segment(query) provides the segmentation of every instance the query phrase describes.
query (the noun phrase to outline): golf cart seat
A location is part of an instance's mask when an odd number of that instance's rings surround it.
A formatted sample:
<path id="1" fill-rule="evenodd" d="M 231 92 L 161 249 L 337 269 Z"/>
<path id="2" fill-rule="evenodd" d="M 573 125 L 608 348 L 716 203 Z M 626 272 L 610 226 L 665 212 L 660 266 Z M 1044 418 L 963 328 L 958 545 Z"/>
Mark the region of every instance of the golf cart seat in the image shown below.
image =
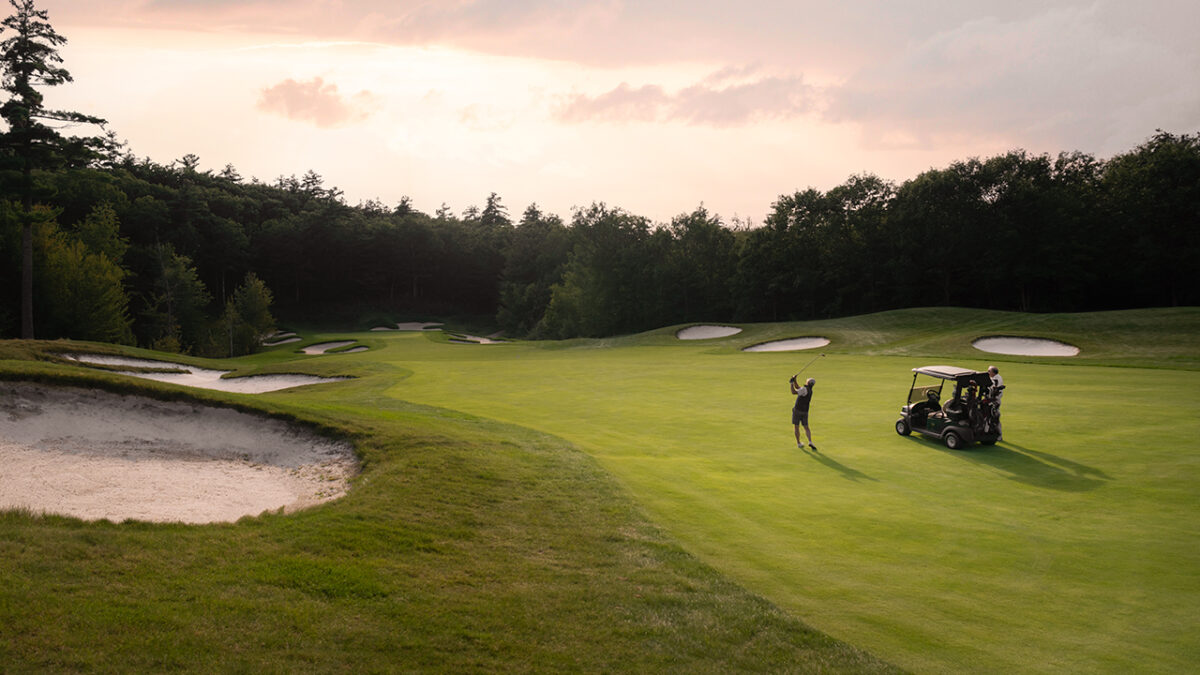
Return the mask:
<path id="1" fill-rule="evenodd" d="M 941 408 L 946 417 L 951 418 L 960 418 L 967 413 L 967 406 L 962 400 L 952 397 L 946 401 Z"/>
<path id="2" fill-rule="evenodd" d="M 926 400 L 917 403 L 913 405 L 910 412 L 912 423 L 917 426 L 925 426 L 926 420 L 930 414 L 935 414 L 940 413 L 941 407 L 938 400 L 938 392 L 931 390 L 926 393 Z"/>

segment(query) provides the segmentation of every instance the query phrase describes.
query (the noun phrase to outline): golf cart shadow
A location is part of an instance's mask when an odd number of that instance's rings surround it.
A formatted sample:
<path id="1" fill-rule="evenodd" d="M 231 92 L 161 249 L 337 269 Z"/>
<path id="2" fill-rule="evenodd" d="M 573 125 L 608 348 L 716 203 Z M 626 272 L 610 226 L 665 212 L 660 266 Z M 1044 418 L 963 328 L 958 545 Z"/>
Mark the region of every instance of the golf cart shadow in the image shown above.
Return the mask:
<path id="1" fill-rule="evenodd" d="M 966 451 L 948 449 L 940 444 L 932 445 L 943 454 L 1004 472 L 1012 480 L 1036 487 L 1067 492 L 1087 492 L 1103 486 L 1112 479 L 1101 470 L 1058 457 L 1051 454 L 1004 441 L 1002 445 L 979 446 Z M 914 442 L 927 442 L 913 438 Z"/>

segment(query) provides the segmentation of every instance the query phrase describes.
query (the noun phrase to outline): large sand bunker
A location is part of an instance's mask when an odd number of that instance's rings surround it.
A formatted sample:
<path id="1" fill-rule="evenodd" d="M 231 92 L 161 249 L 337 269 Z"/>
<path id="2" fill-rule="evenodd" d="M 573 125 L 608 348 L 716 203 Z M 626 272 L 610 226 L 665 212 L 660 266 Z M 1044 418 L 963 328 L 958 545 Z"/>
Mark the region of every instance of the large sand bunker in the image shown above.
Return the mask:
<path id="1" fill-rule="evenodd" d="M 84 363 L 133 368 L 154 368 L 176 372 L 156 372 L 116 371 L 122 374 L 163 382 L 236 393 L 258 394 L 299 386 L 344 380 L 350 378 L 332 378 L 298 374 L 259 375 L 223 379 L 223 375 L 232 371 L 208 369 L 194 366 L 146 359 L 90 354 L 62 354 L 63 357 Z"/>
<path id="2" fill-rule="evenodd" d="M 0 509 L 18 508 L 90 519 L 199 523 L 230 522 L 270 510 L 293 511 L 340 497 L 346 492 L 348 479 L 358 470 L 352 447 L 278 420 L 196 403 L 172 402 L 71 387 L 50 387 L 26 383 L 0 383 L 0 501 Z"/>
<path id="3" fill-rule="evenodd" d="M 800 337 L 763 343 L 751 346 L 744 349 L 744 351 L 753 352 L 797 351 L 818 348 L 829 344 L 831 342 L 827 338 L 821 337 Z"/>
<path id="4" fill-rule="evenodd" d="M 972 344 L 975 348 L 985 352 L 1012 355 L 1037 356 L 1076 356 L 1080 352 L 1079 348 L 1069 344 L 1043 338 L 1010 337 L 999 336 L 976 339 Z"/>
<path id="5" fill-rule="evenodd" d="M 731 326 L 709 325 L 698 325 L 679 330 L 676 334 L 677 339 L 684 340 L 701 340 L 727 337 L 740 333 L 743 329 Z"/>

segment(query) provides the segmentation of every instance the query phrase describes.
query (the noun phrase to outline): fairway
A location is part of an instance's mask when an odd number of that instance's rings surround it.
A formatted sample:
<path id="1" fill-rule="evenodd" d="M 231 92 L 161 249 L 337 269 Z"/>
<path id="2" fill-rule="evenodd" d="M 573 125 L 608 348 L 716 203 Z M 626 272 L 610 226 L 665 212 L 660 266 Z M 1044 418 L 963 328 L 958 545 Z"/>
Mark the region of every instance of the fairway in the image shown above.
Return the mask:
<path id="1" fill-rule="evenodd" d="M 346 498 L 308 511 L 209 526 L 90 523 L 11 512 L 0 517 L 8 583 L 0 592 L 0 619 L 20 629 L 0 641 L 0 657 L 38 669 L 84 669 L 118 655 L 146 668 L 245 669 L 268 662 L 283 670 L 376 669 L 386 665 L 482 672 L 500 670 L 887 671 L 886 663 L 917 672 L 1187 672 L 1200 657 L 1197 610 L 1200 600 L 1200 463 L 1191 447 L 1200 430 L 1200 310 L 1188 309 L 1057 316 L 950 310 L 911 310 L 822 322 L 747 325 L 736 336 L 681 342 L 672 328 L 607 340 L 457 344 L 441 333 L 304 333 L 304 340 L 251 357 L 207 363 L 244 374 L 300 373 L 356 379 L 257 395 L 203 392 L 45 361 L 13 347 L 0 363 L 2 377 L 87 383 L 246 405 L 321 425 L 355 440 L 365 467 Z M 917 365 L 948 364 L 981 369 L 998 364 L 1006 381 L 1003 442 L 954 452 L 928 439 L 899 436 L 892 430 Z M 817 454 L 794 447 L 787 380 L 814 352 L 742 352 L 760 342 L 815 334 L 831 340 L 806 374 L 817 379 L 811 419 Z M 1078 358 L 984 355 L 969 344 L 983 335 L 1044 336 L 1082 347 Z M 308 344 L 354 339 L 368 352 L 303 355 Z M 35 619 L 74 613 L 72 628 L 51 631 Z M 153 636 L 180 631 L 188 637 L 168 646 Z M 104 627 L 115 616 L 136 629 L 122 633 Z M 121 350 L 131 356 L 163 358 L 145 350 Z M 261 633 L 254 646 L 241 644 L 242 635 Z"/>
<path id="2" fill-rule="evenodd" d="M 776 327 L 750 327 L 745 335 L 698 344 L 676 341 L 670 330 L 608 344 L 580 343 L 570 348 L 525 344 L 460 349 L 413 336 L 392 357 L 414 374 L 387 390 L 388 395 L 502 420 L 563 436 L 598 458 L 670 532 L 707 562 L 821 630 L 916 671 L 1064 669 L 1113 672 L 1134 669 L 1183 671 L 1198 655 L 1196 606 L 1200 606 L 1200 487 L 1200 463 L 1189 447 L 1200 432 L 1200 382 L 1194 370 L 1101 367 L 1075 360 L 988 356 L 940 335 L 916 337 L 906 330 L 870 345 L 853 326 L 825 325 L 841 335 L 807 374 L 818 379 L 811 421 L 819 454 L 797 450 L 791 434 L 787 377 L 812 354 L 740 353 Z M 1005 441 L 954 453 L 929 440 L 895 435 L 892 427 L 911 381 L 911 367 L 946 362 L 979 369 L 998 362 L 1009 386 L 1005 399 Z M 910 350 L 907 356 L 867 356 L 864 351 Z"/>

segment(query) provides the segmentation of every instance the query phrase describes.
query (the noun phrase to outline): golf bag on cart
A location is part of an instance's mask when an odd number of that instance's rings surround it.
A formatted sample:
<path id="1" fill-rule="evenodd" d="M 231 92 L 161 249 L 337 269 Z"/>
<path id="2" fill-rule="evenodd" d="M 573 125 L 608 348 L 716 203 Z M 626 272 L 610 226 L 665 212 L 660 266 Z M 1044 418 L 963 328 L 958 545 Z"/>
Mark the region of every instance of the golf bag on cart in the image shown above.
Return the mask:
<path id="1" fill-rule="evenodd" d="M 980 400 L 981 423 L 983 432 L 987 434 L 998 434 L 1000 429 L 999 394 L 1005 387 L 1005 385 L 992 385 Z"/>

